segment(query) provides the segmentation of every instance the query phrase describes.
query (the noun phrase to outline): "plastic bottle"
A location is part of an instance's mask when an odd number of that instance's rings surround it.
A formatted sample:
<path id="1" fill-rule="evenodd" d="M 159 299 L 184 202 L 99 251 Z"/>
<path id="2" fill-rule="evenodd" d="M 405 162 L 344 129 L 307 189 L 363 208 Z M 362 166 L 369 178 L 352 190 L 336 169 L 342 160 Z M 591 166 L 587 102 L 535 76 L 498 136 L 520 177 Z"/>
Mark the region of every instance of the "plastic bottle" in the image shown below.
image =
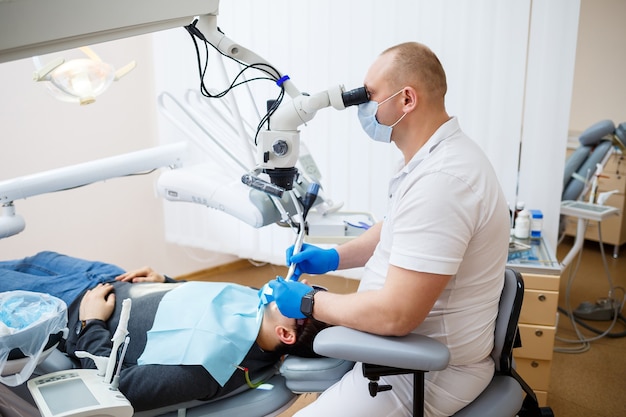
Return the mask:
<path id="1" fill-rule="evenodd" d="M 543 219 L 543 215 L 541 210 L 530 210 L 531 217 L 530 220 L 530 237 L 536 239 L 541 238 L 542 232 Z"/>
<path id="2" fill-rule="evenodd" d="M 524 209 L 519 212 L 515 221 L 514 236 L 519 239 L 525 239 L 529 238 L 530 228 L 530 212 Z"/>

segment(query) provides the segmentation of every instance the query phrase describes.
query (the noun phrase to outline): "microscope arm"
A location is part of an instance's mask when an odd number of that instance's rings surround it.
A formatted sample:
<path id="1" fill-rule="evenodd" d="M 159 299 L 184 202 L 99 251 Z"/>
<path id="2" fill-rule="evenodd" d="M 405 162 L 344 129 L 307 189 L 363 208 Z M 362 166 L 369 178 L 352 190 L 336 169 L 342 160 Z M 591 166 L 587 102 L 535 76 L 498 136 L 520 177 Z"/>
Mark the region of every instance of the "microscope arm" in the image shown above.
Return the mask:
<path id="1" fill-rule="evenodd" d="M 244 47 L 225 36 L 217 27 L 217 16 L 212 14 L 199 16 L 188 29 L 201 39 L 209 43 L 224 55 L 235 59 L 247 65 L 251 65 L 257 68 L 261 67 L 273 76 L 291 98 L 291 102 L 281 105 L 271 116 L 269 130 L 260 131 L 257 147 L 257 168 L 265 170 L 288 168 L 293 168 L 298 160 L 299 152 L 299 134 L 298 127 L 312 120 L 318 110 L 331 106 L 338 110 L 342 110 L 349 106 L 365 102 L 369 99 L 367 92 L 364 87 L 345 92 L 343 85 L 337 85 L 313 95 L 300 92 L 289 78 L 277 70 L 267 61 L 252 51 Z"/>
<path id="2" fill-rule="evenodd" d="M 259 55 L 235 42 L 226 36 L 217 28 L 217 16 L 213 14 L 205 14 L 207 15 L 198 16 L 192 25 L 196 28 L 195 34 L 209 43 L 224 55 L 235 59 L 247 65 L 263 66 L 264 70 L 269 72 L 277 79 L 281 79 L 284 75 L 279 72 L 267 61 Z M 287 94 L 291 97 L 296 97 L 301 94 L 290 79 L 286 79 L 282 84 Z"/>

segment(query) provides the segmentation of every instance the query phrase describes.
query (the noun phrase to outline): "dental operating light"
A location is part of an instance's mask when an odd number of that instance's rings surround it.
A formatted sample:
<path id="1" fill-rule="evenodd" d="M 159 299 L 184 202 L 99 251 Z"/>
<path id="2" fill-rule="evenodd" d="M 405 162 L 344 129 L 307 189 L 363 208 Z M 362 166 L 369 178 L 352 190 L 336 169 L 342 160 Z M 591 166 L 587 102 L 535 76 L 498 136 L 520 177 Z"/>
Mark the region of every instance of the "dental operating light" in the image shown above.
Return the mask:
<path id="1" fill-rule="evenodd" d="M 53 96 L 62 101 L 76 103 L 83 105 L 94 103 L 97 96 L 106 91 L 113 82 L 120 79 L 135 68 L 137 62 L 133 61 L 116 70 L 113 66 L 105 62 L 89 47 L 81 47 L 80 50 L 85 54 L 86 58 L 73 59 L 66 62 L 64 58 L 57 58 L 42 66 L 39 57 L 33 58 L 36 69 L 33 75 L 33 81 L 44 82 Z"/>

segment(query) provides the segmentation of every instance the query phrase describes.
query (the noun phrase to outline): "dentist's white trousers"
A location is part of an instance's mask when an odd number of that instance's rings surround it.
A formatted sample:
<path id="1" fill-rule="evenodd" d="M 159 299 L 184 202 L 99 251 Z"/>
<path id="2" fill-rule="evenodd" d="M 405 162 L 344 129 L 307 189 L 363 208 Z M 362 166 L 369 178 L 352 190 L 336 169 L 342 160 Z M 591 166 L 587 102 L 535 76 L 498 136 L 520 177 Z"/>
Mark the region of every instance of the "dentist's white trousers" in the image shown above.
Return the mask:
<path id="1" fill-rule="evenodd" d="M 413 374 L 380 377 L 379 385 L 392 384 L 393 390 L 378 393 L 376 397 L 370 397 L 368 386 L 369 380 L 363 376 L 361 364 L 357 363 L 352 371 L 348 372 L 339 382 L 320 395 L 318 399 L 308 406 L 296 413 L 294 417 L 411 417 L 413 404 Z M 426 374 L 425 391 L 425 416 L 430 417 L 444 417 L 452 415 L 474 399 L 482 392 L 493 374 L 493 369 L 483 363 L 468 367 L 464 366 L 460 369 L 453 366 L 441 372 L 431 372 Z M 449 390 L 455 391 L 455 395 L 450 395 Z M 492 361 L 489 357 L 486 361 Z"/>

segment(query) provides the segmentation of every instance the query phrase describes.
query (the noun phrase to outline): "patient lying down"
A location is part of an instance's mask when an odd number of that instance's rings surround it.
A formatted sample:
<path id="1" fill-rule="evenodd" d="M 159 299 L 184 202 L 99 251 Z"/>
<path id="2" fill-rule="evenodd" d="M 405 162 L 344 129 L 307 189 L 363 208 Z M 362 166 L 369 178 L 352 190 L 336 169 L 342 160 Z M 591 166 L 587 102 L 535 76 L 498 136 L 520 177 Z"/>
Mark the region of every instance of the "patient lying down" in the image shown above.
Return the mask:
<path id="1" fill-rule="evenodd" d="M 260 308 L 256 290 L 233 283 L 183 282 L 173 280 L 148 268 L 127 272 L 113 265 L 74 258 L 52 252 L 42 252 L 34 256 L 18 260 L 0 262 L 0 291 L 24 290 L 48 293 L 64 300 L 68 306 L 69 336 L 61 348 L 83 368 L 96 368 L 92 360 L 75 356 L 75 351 L 85 351 L 98 356 L 109 356 L 112 348 L 112 338 L 120 318 L 122 301 L 130 297 L 132 306 L 128 328 L 130 339 L 120 377 L 119 390 L 126 395 L 136 411 L 148 410 L 192 400 L 207 400 L 223 396 L 247 383 L 244 369 L 248 370 L 250 379 L 276 365 L 282 355 L 315 356 L 312 347 L 313 337 L 327 325 L 312 319 L 298 321 L 283 316 L 272 302 Z"/>

